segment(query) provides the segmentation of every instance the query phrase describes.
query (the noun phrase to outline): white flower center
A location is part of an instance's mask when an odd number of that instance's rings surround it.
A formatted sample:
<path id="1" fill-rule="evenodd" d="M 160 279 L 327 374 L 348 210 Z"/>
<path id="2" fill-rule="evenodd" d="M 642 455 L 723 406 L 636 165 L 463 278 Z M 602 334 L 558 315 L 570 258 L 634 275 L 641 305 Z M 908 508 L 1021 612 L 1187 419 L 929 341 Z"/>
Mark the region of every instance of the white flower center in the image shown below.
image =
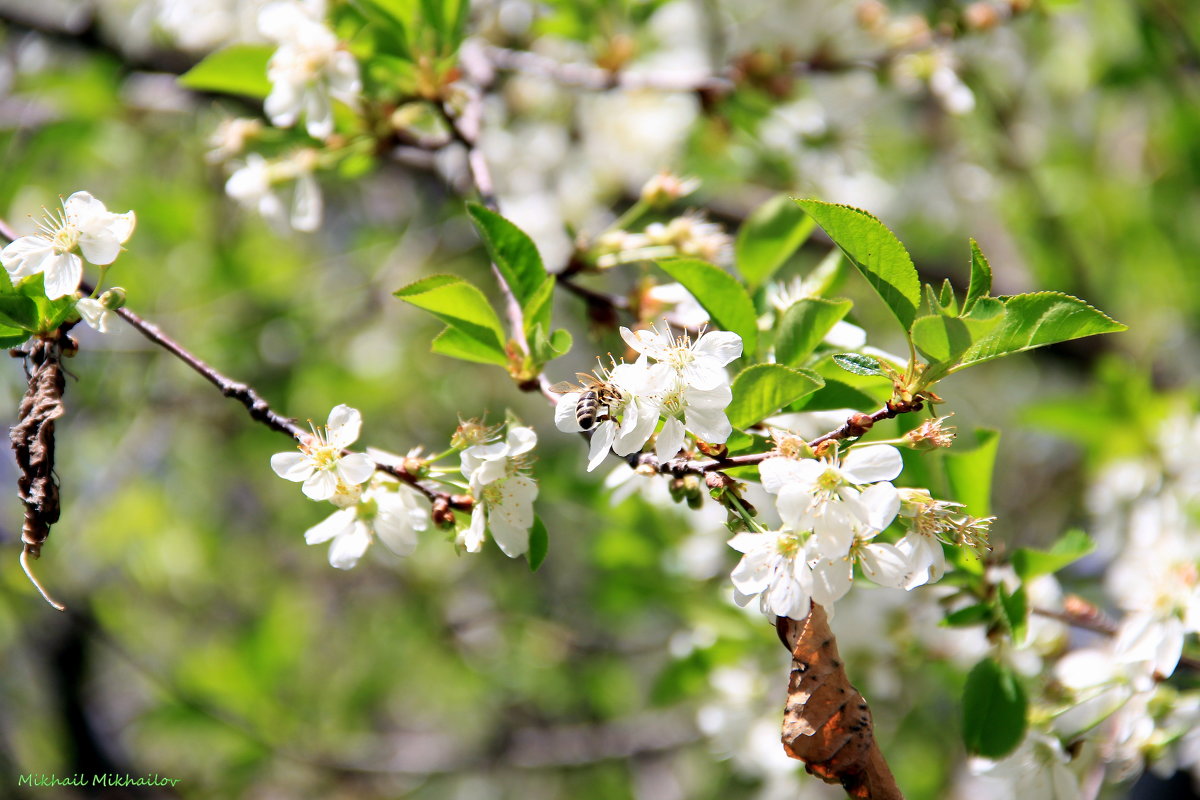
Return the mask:
<path id="1" fill-rule="evenodd" d="M 46 211 L 46 219 L 38 223 L 39 235 L 49 240 L 58 256 L 67 253 L 74 249 L 78 243 L 80 232 L 66 217 L 65 211 L 52 212 Z"/>

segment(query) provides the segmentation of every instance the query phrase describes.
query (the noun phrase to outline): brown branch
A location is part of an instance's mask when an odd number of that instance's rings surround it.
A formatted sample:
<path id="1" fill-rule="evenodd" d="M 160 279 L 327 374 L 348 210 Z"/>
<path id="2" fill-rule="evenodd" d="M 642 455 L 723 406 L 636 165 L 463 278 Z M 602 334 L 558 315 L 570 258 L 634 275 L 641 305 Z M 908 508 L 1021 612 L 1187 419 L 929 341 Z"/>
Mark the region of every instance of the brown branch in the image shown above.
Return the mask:
<path id="1" fill-rule="evenodd" d="M 688 474 L 702 475 L 742 466 L 754 465 L 778 454 L 774 450 L 766 452 L 719 458 L 706 461 L 679 459 L 660 462 L 654 453 L 635 453 L 628 458 L 631 467 L 648 466 L 659 472 L 679 477 Z M 808 447 L 815 448 L 824 442 L 861 437 L 879 421 L 895 418 L 901 414 L 920 410 L 924 406 L 922 401 L 916 400 L 910 403 L 890 401 L 881 409 L 871 414 L 854 414 L 840 427 L 807 442 Z"/>
<path id="2" fill-rule="evenodd" d="M 777 631 L 793 655 L 782 733 L 784 749 L 790 757 L 804 761 L 808 772 L 826 782 L 841 784 L 850 797 L 865 800 L 904 800 L 874 736 L 870 710 L 864 698 L 848 681 L 824 607 L 814 603 L 807 618 L 802 623 L 782 616 L 776 619 Z"/>

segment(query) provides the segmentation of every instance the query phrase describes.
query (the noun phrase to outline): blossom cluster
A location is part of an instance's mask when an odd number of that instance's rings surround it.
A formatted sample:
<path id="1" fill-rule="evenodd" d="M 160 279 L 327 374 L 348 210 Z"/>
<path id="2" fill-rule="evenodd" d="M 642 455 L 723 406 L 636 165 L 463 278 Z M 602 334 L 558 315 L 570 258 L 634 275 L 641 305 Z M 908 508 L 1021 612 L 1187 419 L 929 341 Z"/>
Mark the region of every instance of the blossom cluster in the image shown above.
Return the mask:
<path id="1" fill-rule="evenodd" d="M 721 331 L 702 332 L 693 343 L 688 335 L 674 336 L 668 327 L 664 331 L 620 329 L 626 345 L 639 354 L 636 362 L 617 364 L 610 370 L 604 370 L 598 383 L 561 394 L 556 406 L 556 427 L 563 432 L 585 431 L 579 417 L 580 404 L 590 392 L 598 407 L 589 447 L 589 472 L 601 463 L 610 449 L 621 457 L 641 450 L 656 432 L 655 453 L 663 461 L 674 458 L 685 446 L 688 433 L 702 442 L 723 444 L 733 431 L 725 411 L 733 397 L 726 365 L 742 355 L 742 340 L 737 334 Z"/>
<path id="2" fill-rule="evenodd" d="M 407 469 L 414 463 L 431 475 L 447 472 L 412 453 L 408 459 L 369 447 L 366 454 L 348 450 L 361 434 L 362 414 L 345 404 L 334 407 L 325 426 L 312 426 L 312 431 L 299 439 L 298 450 L 274 454 L 270 466 L 281 478 L 301 484 L 301 492 L 311 500 L 332 503 L 337 510 L 304 534 L 308 545 L 330 542 L 329 561 L 336 568 L 349 569 L 355 566 L 376 538 L 396 555 L 407 556 L 417 548 L 418 533 L 428 528 L 432 516 L 423 495 L 388 472 L 387 467 Z M 457 545 L 466 552 L 479 552 L 489 532 L 503 553 L 514 558 L 527 552 L 534 519 L 533 503 L 538 493 L 537 483 L 528 473 L 530 455 L 538 439 L 531 427 L 511 425 L 504 440 L 497 439 L 495 430 L 475 424 L 464 424 L 457 435 L 460 458 L 459 471 L 472 497 L 470 520 L 466 525 L 455 519 Z"/>

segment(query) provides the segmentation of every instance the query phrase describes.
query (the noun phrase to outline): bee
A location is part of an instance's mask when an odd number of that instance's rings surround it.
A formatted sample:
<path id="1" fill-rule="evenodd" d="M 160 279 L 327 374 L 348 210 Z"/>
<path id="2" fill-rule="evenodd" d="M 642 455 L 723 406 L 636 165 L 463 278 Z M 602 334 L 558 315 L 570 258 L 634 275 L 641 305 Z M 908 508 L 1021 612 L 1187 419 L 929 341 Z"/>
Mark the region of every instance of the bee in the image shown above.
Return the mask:
<path id="1" fill-rule="evenodd" d="M 576 408 L 576 420 L 582 430 L 587 431 L 599 422 L 612 419 L 607 410 L 609 406 L 619 402 L 621 396 L 620 390 L 611 384 L 589 373 L 576 373 L 580 383 L 560 382 L 549 388 L 555 393 L 562 394 L 573 392 L 581 392 Z M 602 405 L 605 410 L 601 413 Z"/>

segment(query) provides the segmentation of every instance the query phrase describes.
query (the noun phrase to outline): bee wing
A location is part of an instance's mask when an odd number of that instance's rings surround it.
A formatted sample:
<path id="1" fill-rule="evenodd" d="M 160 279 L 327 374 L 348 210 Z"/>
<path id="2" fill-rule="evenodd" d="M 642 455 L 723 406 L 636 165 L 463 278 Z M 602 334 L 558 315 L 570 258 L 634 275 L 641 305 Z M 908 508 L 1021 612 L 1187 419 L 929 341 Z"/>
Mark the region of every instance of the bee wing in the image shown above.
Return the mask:
<path id="1" fill-rule="evenodd" d="M 582 384 L 581 388 L 584 387 L 592 388 L 603 383 L 600 380 L 590 373 L 577 372 L 576 374 Z"/>
<path id="2" fill-rule="evenodd" d="M 550 391 L 557 394 L 566 394 L 572 392 L 578 391 L 582 388 L 571 382 L 566 381 L 556 383 L 550 387 Z"/>

